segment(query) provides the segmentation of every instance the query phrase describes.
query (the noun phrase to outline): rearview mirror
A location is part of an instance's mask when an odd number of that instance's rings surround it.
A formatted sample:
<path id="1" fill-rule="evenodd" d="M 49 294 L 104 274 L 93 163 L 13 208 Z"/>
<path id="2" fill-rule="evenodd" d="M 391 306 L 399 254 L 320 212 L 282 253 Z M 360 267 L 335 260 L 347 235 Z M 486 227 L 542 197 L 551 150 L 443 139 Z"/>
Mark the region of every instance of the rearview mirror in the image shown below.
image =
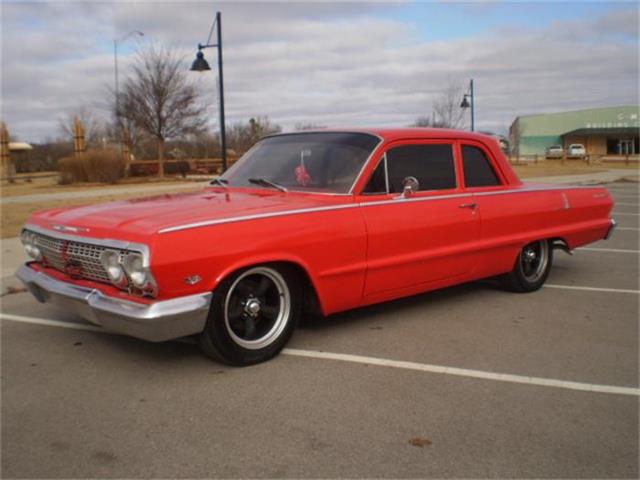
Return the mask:
<path id="1" fill-rule="evenodd" d="M 404 198 L 411 196 L 419 190 L 419 182 L 416 178 L 412 176 L 408 176 L 403 179 L 402 183 L 403 187 L 403 191 L 402 196 Z"/>

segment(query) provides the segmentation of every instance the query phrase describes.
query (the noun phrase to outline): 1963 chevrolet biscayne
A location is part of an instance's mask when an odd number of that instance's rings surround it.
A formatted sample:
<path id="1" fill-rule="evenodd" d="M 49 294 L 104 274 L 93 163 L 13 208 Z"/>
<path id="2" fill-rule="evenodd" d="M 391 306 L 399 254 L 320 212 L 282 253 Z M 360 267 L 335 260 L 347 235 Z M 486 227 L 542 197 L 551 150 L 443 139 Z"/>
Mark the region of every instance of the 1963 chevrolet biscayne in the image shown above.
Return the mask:
<path id="1" fill-rule="evenodd" d="M 430 129 L 373 129 L 365 130 L 317 131 L 276 135 L 262 139 L 220 178 L 198 193 L 172 194 L 100 205 L 45 211 L 32 215 L 21 236 L 32 261 L 19 268 L 18 275 L 38 300 L 55 302 L 104 328 L 155 342 L 195 334 L 205 354 L 234 365 L 254 364 L 276 355 L 288 341 L 301 315 L 328 314 L 478 279 L 498 276 L 509 291 L 530 292 L 541 287 L 550 271 L 555 247 L 566 251 L 608 237 L 616 223 L 610 217 L 614 201 L 605 188 L 521 183 L 493 138 L 461 131 Z"/>

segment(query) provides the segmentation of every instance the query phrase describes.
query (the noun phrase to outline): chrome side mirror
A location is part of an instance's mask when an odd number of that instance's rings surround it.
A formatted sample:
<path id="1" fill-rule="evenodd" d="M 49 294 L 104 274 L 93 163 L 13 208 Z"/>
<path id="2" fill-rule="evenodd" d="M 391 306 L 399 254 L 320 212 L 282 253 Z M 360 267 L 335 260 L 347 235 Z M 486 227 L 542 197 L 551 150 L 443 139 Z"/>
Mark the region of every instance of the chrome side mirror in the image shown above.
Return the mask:
<path id="1" fill-rule="evenodd" d="M 419 190 L 419 181 L 414 176 L 409 176 L 404 178 L 402 182 L 403 188 L 403 192 L 401 196 L 405 198 L 409 197 L 415 193 Z"/>

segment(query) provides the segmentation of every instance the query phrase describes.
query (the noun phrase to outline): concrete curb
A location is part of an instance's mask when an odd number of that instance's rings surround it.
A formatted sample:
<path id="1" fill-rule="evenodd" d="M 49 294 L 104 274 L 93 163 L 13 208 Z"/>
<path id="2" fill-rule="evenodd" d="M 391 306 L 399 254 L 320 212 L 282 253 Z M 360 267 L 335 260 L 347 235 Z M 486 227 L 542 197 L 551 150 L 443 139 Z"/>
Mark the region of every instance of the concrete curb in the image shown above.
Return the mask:
<path id="1" fill-rule="evenodd" d="M 626 179 L 632 182 L 639 182 L 640 170 L 636 169 L 612 169 L 604 172 L 570 175 L 538 177 L 525 178 L 521 180 L 524 182 L 540 182 L 547 183 L 570 184 L 594 184 L 614 182 L 619 180 Z"/>

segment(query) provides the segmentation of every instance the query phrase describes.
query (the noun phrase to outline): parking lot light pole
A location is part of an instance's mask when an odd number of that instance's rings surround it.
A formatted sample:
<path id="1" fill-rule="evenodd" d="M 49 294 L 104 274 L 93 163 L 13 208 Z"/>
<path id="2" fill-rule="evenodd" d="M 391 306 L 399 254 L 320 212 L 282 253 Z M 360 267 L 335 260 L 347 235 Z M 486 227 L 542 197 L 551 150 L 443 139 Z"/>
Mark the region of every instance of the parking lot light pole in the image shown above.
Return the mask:
<path id="1" fill-rule="evenodd" d="M 116 108 L 116 114 L 118 121 L 120 116 L 119 103 L 119 86 L 118 63 L 118 45 L 126 40 L 133 35 L 144 36 L 143 32 L 136 30 L 134 30 L 117 39 L 113 39 L 114 45 L 114 81 Z"/>
<path id="2" fill-rule="evenodd" d="M 226 130 L 225 123 L 224 91 L 223 70 L 222 40 L 221 29 L 221 13 L 217 12 L 208 37 L 206 44 L 198 44 L 198 52 L 190 70 L 201 72 L 211 70 L 210 66 L 204 57 L 203 49 L 210 48 L 217 48 L 218 57 L 219 93 L 220 140 L 221 142 L 222 168 L 223 172 L 227 170 Z M 210 44 L 214 28 L 216 32 L 217 39 L 215 44 Z"/>
<path id="3" fill-rule="evenodd" d="M 119 38 L 113 40 L 114 44 L 114 84 L 115 104 L 116 126 L 119 146 L 120 156 L 124 156 L 123 141 L 123 129 L 120 120 L 121 116 L 119 100 L 119 86 L 118 63 L 118 45 L 134 35 L 141 37 L 145 35 L 142 31 L 134 30 Z M 128 171 L 129 158 L 125 158 L 127 169 Z"/>
<path id="4" fill-rule="evenodd" d="M 475 131 L 475 122 L 474 99 L 474 81 L 472 77 L 470 80 L 468 93 L 464 93 L 463 99 L 460 105 L 460 107 L 464 109 L 466 108 L 470 108 L 471 120 L 471 131 Z"/>

